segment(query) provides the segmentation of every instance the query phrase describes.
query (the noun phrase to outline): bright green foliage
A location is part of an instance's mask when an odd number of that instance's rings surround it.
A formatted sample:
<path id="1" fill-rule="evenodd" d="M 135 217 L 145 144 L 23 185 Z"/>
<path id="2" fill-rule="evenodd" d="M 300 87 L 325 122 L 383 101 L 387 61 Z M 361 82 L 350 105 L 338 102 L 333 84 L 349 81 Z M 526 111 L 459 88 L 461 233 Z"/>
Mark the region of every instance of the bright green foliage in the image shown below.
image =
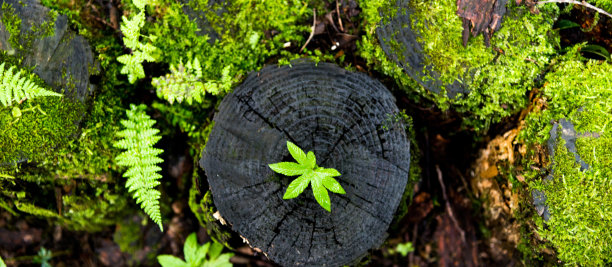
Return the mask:
<path id="1" fill-rule="evenodd" d="M 208 242 L 203 245 L 198 245 L 196 233 L 192 233 L 187 238 L 184 245 L 184 261 L 172 255 L 160 255 L 157 257 L 158 261 L 162 267 L 230 267 L 233 265 L 228 261 L 233 255 L 233 253 L 221 253 L 223 249 L 223 245 L 215 242 Z"/>
<path id="2" fill-rule="evenodd" d="M 193 102 L 202 103 L 208 87 L 209 92 L 218 90 L 211 90 L 219 85 L 212 81 L 202 81 L 203 76 L 202 68 L 197 57 L 193 60 L 184 65 L 181 61 L 178 66 L 170 66 L 171 73 L 161 77 L 153 78 L 152 83 L 157 89 L 158 97 L 166 99 L 171 105 L 175 100 L 180 103 L 184 100 L 189 104 Z M 231 65 L 226 65 L 221 72 L 220 86 L 227 86 L 231 85 L 231 78 L 229 75 Z M 218 88 L 224 91 L 229 91 L 229 88 Z"/>
<path id="3" fill-rule="evenodd" d="M 306 154 L 301 148 L 287 140 L 287 147 L 292 157 L 298 162 L 282 162 L 268 165 L 272 170 L 278 173 L 288 176 L 293 176 L 300 175 L 297 179 L 293 180 L 289 185 L 282 199 L 290 199 L 295 198 L 300 194 L 311 184 L 314 196 L 318 203 L 327 211 L 331 212 L 331 205 L 329 196 L 327 190 L 340 194 L 345 194 L 344 190 L 337 180 L 332 177 L 341 175 L 336 169 L 328 168 L 318 167 L 316 163 L 316 158 L 312 150 Z"/>
<path id="4" fill-rule="evenodd" d="M 543 96 L 546 101 L 545 109 L 535 111 L 527 117 L 525 129 L 521 133 L 520 137 L 528 143 L 545 145 L 550 137 L 551 121 L 557 121 L 564 118 L 573 123 L 579 136 L 576 141 L 576 153 L 590 167 L 582 172 L 573 154 L 566 148 L 564 139 L 558 138 L 550 167 L 553 178 L 549 182 L 531 178 L 530 187 L 543 191 L 546 196 L 546 204 L 551 212 L 550 220 L 539 228 L 540 235 L 551 242 L 558 252 L 558 257 L 567 264 L 588 266 L 607 265 L 612 264 L 612 196 L 609 192 L 612 185 L 612 104 L 612 80 L 610 76 L 612 65 L 606 62 L 591 61 L 583 62 L 579 59 L 578 45 L 564 57 L 546 77 L 547 82 L 543 88 Z"/>
<path id="5" fill-rule="evenodd" d="M 6 267 L 6 265 L 3 260 L 1 256 L 0 258 L 0 267 Z"/>
<path id="6" fill-rule="evenodd" d="M 153 81 L 153 85 L 158 88 L 158 94 L 163 98 L 177 100 L 181 98 L 188 101 L 191 97 L 196 102 L 206 94 L 222 95 L 228 92 L 244 78 L 248 72 L 257 70 L 271 58 L 286 62 L 301 56 L 287 51 L 303 45 L 312 25 L 312 8 L 307 1 L 291 0 L 254 0 L 218 1 L 199 0 L 191 1 L 184 7 L 176 1 L 162 0 L 154 3 L 157 13 L 151 15 L 157 18 L 153 24 L 146 24 L 145 28 L 149 34 L 165 37 L 155 39 L 152 44 L 160 50 L 159 60 L 167 63 L 175 69 L 165 76 Z M 197 60 L 201 65 L 201 76 L 184 65 L 184 71 L 180 66 L 185 62 L 194 64 Z M 190 9 L 207 25 L 201 26 L 185 14 L 184 9 Z M 285 43 L 290 43 L 290 48 L 283 47 Z"/>
<path id="7" fill-rule="evenodd" d="M 410 1 L 411 17 L 412 29 L 419 35 L 417 39 L 425 55 L 425 65 L 431 66 L 433 71 L 440 74 L 440 78 L 444 85 L 459 81 L 471 91 L 466 95 L 459 94 L 456 98 L 449 98 L 440 87 L 442 93 L 438 95 L 428 91 L 414 81 L 383 52 L 379 42 L 386 41 L 393 47 L 393 40 L 377 40 L 375 29 L 380 21 L 387 21 L 398 13 L 398 9 L 392 6 L 396 1 L 361 0 L 360 5 L 363 9 L 363 16 L 367 24 L 366 32 L 359 46 L 361 55 L 375 68 L 392 77 L 410 94 L 417 93 L 412 98 L 426 97 L 434 101 L 443 109 L 452 106 L 455 110 L 470 115 L 465 119 L 466 124 L 477 129 L 485 129 L 489 123 L 496 122 L 516 112 L 526 104 L 525 92 L 531 89 L 534 80 L 550 62 L 550 58 L 556 53 L 555 48 L 558 44 L 558 35 L 551 30 L 558 11 L 555 5 L 541 6 L 539 14 L 531 14 L 525 6 L 516 6 L 513 1 L 508 1 L 508 10 L 498 31 L 493 34 L 490 47 L 485 46 L 482 35 L 470 38 L 466 48 L 462 43 L 462 21 L 457 15 L 457 1 L 447 0 L 433 2 L 420 0 Z M 423 80 L 433 79 L 430 71 L 426 69 L 422 74 Z M 396 46 L 400 55 L 402 47 Z"/>
<path id="8" fill-rule="evenodd" d="M 26 76 L 20 77 L 23 73 L 17 70 L 15 66 L 11 66 L 5 70 L 5 61 L 0 66 L 0 89 L 0 102 L 5 106 L 10 106 L 15 101 L 21 101 L 35 97 L 50 96 L 63 96 L 61 94 L 42 88 Z"/>
<path id="9" fill-rule="evenodd" d="M 82 103 L 68 98 L 50 97 L 42 97 L 32 99 L 21 104 L 7 107 L 0 104 L 0 172 L 7 175 L 14 175 L 17 168 L 15 164 L 26 159 L 31 162 L 39 162 L 49 157 L 46 153 L 50 150 L 62 145 L 70 139 L 70 135 L 76 131 L 77 127 L 75 123 L 82 115 L 84 107 Z M 4 74 L 9 74 L 0 79 L 6 78 L 9 84 L 11 77 L 18 77 L 13 71 L 7 71 L 9 65 L 15 66 L 19 63 L 15 58 L 7 55 L 5 51 L 0 51 L 0 62 L 4 62 Z M 37 75 L 32 73 L 26 68 L 19 71 L 21 77 L 25 77 L 38 88 L 50 89 Z M 14 97 L 12 92 L 10 97 L 3 96 L 3 100 L 13 102 Z M 4 92 L 12 89 L 6 86 L 0 90 Z M 18 96 L 19 100 L 23 99 Z"/>
<path id="10" fill-rule="evenodd" d="M 132 49 L 132 53 L 123 55 L 118 57 L 117 60 L 124 65 L 121 71 L 122 74 L 126 74 L 130 83 L 134 83 L 139 79 L 146 77 L 144 71 L 142 64 L 145 61 L 154 62 L 155 59 L 152 55 L 156 49 L 151 43 L 143 43 L 139 40 L 141 36 L 140 31 L 145 22 L 145 6 L 146 2 L 142 0 L 134 0 L 133 2 L 139 10 L 139 13 L 129 19 L 123 15 L 122 19 L 121 30 L 124 36 L 124 43 L 126 47 Z M 148 38 L 154 39 L 156 36 L 148 36 Z"/>
<path id="11" fill-rule="evenodd" d="M 404 257 L 406 257 L 408 254 L 409 253 L 414 251 L 414 248 L 411 242 L 407 242 L 405 243 L 401 243 L 397 245 L 396 250 L 399 253 Z"/>
<path id="12" fill-rule="evenodd" d="M 125 129 L 117 133 L 117 136 L 124 138 L 114 143 L 115 147 L 127 150 L 119 155 L 116 159 L 119 166 L 126 166 L 130 168 L 124 173 L 123 177 L 127 178 L 126 187 L 133 195 L 137 202 L 149 217 L 163 230 L 159 205 L 160 192 L 153 188 L 160 184 L 158 180 L 162 177 L 158 172 L 162 169 L 156 165 L 164 161 L 157 156 L 164 151 L 153 147 L 161 137 L 157 135 L 160 131 L 152 127 L 155 122 L 145 113 L 146 105 L 141 105 L 137 106 L 132 104 L 130 110 L 126 110 L 128 120 L 122 120 L 121 123 Z"/>

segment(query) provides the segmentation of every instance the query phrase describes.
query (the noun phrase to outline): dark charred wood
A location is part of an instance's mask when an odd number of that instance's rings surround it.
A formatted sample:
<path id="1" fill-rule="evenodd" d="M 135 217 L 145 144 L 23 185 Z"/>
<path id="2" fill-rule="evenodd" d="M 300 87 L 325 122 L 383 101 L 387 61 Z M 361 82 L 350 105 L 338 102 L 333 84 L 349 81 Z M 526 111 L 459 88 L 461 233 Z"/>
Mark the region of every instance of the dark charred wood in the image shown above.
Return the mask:
<path id="1" fill-rule="evenodd" d="M 215 124 L 199 163 L 206 172 L 216 207 L 227 222 L 253 246 L 263 250 L 269 258 L 282 265 L 335 266 L 353 263 L 385 240 L 387 230 L 406 186 L 410 161 L 410 146 L 403 125 L 389 121 L 389 115 L 398 112 L 394 98 L 381 83 L 361 73 L 353 73 L 329 63 L 294 62 L 293 66 L 271 66 L 249 75 L 245 82 L 224 98 L 215 117 Z M 307 151 L 314 151 L 319 166 L 338 169 L 342 174 L 338 178 L 347 195 L 331 194 L 332 212 L 328 212 L 319 206 L 308 187 L 297 199 L 283 200 L 283 195 L 292 178 L 275 174 L 267 164 L 292 160 L 286 147 L 287 139 Z"/>

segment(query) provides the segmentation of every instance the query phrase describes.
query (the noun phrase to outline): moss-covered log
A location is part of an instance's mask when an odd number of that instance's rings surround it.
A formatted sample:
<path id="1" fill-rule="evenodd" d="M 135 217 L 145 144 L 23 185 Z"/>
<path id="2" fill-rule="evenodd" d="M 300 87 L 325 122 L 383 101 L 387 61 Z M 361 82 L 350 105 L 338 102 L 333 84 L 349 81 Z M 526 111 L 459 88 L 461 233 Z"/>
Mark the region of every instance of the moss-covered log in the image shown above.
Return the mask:
<path id="1" fill-rule="evenodd" d="M 463 1 L 449 0 L 437 1 L 409 0 L 387 1 L 361 0 L 368 26 L 361 47 L 361 55 L 384 73 L 391 76 L 410 93 L 433 100 L 443 109 L 451 107 L 465 115 L 466 124 L 482 130 L 488 125 L 516 112 L 526 105 L 526 93 L 545 69 L 554 53 L 559 36 L 551 29 L 558 12 L 556 6 L 543 6 L 539 14 L 532 14 L 527 6 L 517 6 L 514 1 Z M 468 39 L 469 33 L 476 36 Z"/>
<path id="2" fill-rule="evenodd" d="M 361 73 L 352 73 L 331 64 L 298 63 L 291 66 L 272 66 L 251 74 L 235 91 L 224 98 L 215 117 L 215 124 L 200 163 L 206 172 L 216 206 L 222 215 L 252 246 L 260 248 L 273 260 L 283 265 L 334 266 L 351 263 L 382 243 L 407 183 L 410 160 L 410 146 L 403 126 L 388 119 L 398 112 L 394 98 L 382 84 Z M 317 157 L 317 165 L 337 169 L 342 175 L 337 178 L 346 191 L 346 195 L 331 194 L 332 212 L 327 212 L 317 204 L 309 187 L 297 198 L 283 201 L 283 195 L 291 179 L 274 173 L 267 164 L 291 160 L 285 144 L 288 139 L 306 151 L 313 151 Z"/>
<path id="3" fill-rule="evenodd" d="M 540 105 L 525 120 L 525 126 L 520 135 L 526 144 L 533 148 L 529 150 L 530 160 L 526 162 L 528 167 L 522 175 L 527 179 L 536 213 L 544 218 L 536 220 L 538 227 L 538 234 L 554 246 L 561 260 L 570 265 L 609 265 L 612 261 L 612 220 L 612 197 L 609 193 L 612 174 L 612 132 L 608 124 L 612 121 L 612 111 L 611 94 L 612 82 L 607 77 L 612 70 L 612 66 L 608 62 L 582 61 L 578 53 L 580 47 L 573 48 L 563 57 L 559 61 L 546 76 L 546 82 L 542 90 L 543 97 Z M 536 166 L 540 168 L 538 172 L 531 171 L 531 166 Z"/>

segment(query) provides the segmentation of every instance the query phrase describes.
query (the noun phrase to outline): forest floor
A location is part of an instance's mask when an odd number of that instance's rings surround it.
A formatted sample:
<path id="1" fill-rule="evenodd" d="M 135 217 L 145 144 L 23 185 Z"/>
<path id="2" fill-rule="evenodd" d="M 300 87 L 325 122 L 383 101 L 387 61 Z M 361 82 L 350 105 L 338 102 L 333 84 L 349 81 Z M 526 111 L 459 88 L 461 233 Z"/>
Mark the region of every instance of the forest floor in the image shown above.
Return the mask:
<path id="1" fill-rule="evenodd" d="M 520 203 L 525 193 L 508 181 L 497 181 L 493 178 L 502 171 L 499 162 L 515 159 L 520 148 L 512 142 L 524 114 L 518 114 L 490 127 L 486 134 L 477 140 L 469 129 L 463 129 L 460 116 L 450 111 L 442 111 L 427 103 L 414 104 L 399 90 L 394 90 L 398 106 L 412 116 L 421 160 L 422 180 L 414 189 L 414 198 L 409 202 L 408 213 L 389 229 L 389 236 L 383 247 L 373 251 L 361 262 L 368 266 L 504 266 L 525 265 L 530 263 L 519 248 L 531 226 L 518 224 L 517 215 L 534 211 L 527 203 Z M 161 145 L 166 151 L 164 180 L 176 182 L 166 194 L 172 199 L 172 217 L 164 232 L 160 232 L 156 225 L 139 223 L 148 218 L 136 215 L 124 218 L 125 224 L 109 228 L 97 233 L 77 232 L 50 225 L 44 220 L 16 217 L 0 208 L 0 249 L 14 256 L 9 262 L 21 266 L 40 265 L 41 256 L 37 255 L 42 248 L 52 251 L 50 263 L 54 266 L 104 266 L 157 265 L 154 256 L 161 254 L 182 255 L 183 242 L 189 233 L 196 232 L 200 241 L 210 239 L 188 207 L 188 196 L 183 179 L 195 169 L 185 137 L 163 138 Z M 344 7 L 340 21 L 335 12 L 335 5 L 330 5 L 327 15 L 317 19 L 314 34 L 307 47 L 333 53 L 337 56 L 347 55 L 346 61 L 351 62 L 356 68 L 382 80 L 391 90 L 395 86 L 392 80 L 370 69 L 363 59 L 355 56 L 356 45 L 361 29 L 356 23 L 360 10 L 356 3 L 350 1 Z M 598 44 L 612 52 L 612 32 L 608 18 L 602 17 L 594 30 L 588 32 L 577 30 L 561 30 L 563 44 L 567 45 L 587 41 Z M 237 265 L 250 266 L 276 266 L 243 242 L 235 233 L 229 243 L 236 249 L 232 262 Z M 575 9 L 562 18 L 589 28 L 594 15 L 585 9 Z M 122 239 L 128 225 L 139 229 L 136 239 L 140 245 L 122 252 L 117 241 Z M 404 256 L 396 251 L 396 245 L 410 241 L 415 250 Z M 555 258 L 551 249 L 548 255 L 542 255 L 537 264 L 554 264 Z M 16 231 L 5 230 L 8 224 L 16 226 Z M 537 96 L 534 92 L 534 104 Z"/>

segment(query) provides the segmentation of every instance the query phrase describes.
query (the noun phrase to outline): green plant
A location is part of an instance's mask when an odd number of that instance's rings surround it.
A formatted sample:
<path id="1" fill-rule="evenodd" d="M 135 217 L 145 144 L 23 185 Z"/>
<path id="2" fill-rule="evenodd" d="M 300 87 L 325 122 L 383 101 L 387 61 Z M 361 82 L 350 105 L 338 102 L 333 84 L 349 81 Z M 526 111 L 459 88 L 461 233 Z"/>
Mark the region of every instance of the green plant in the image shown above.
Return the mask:
<path id="1" fill-rule="evenodd" d="M 399 253 L 404 257 L 406 257 L 408 254 L 409 253 L 414 251 L 414 247 L 413 247 L 411 242 L 406 242 L 404 243 L 400 243 L 397 245 L 395 250 Z"/>
<path id="2" fill-rule="evenodd" d="M 223 245 L 215 242 L 212 243 L 208 242 L 200 246 L 197 241 L 197 237 L 195 233 L 191 233 L 187 238 L 184 245 L 184 261 L 172 255 L 160 255 L 157 257 L 158 261 L 162 267 L 229 267 L 233 265 L 228 261 L 233 255 L 233 253 L 221 253 L 223 249 Z"/>
<path id="3" fill-rule="evenodd" d="M 128 178 L 126 186 L 133 196 L 153 221 L 158 224 L 161 230 L 163 231 L 159 201 L 161 193 L 157 190 L 153 188 L 161 183 L 158 180 L 162 177 L 158 172 L 162 169 L 156 165 L 164 161 L 157 156 L 163 152 L 163 150 L 152 147 L 161 138 L 158 134 L 159 130 L 152 127 L 155 122 L 145 113 L 146 105 L 141 105 L 137 106 L 132 104 L 130 110 L 126 110 L 128 120 L 121 120 L 121 124 L 126 128 L 116 134 L 124 139 L 122 139 L 114 143 L 115 147 L 127 150 L 116 157 L 117 165 L 130 167 L 122 176 Z"/>
<path id="4" fill-rule="evenodd" d="M 129 19 L 123 15 L 122 19 L 121 30 L 125 38 L 123 38 L 125 46 L 131 49 L 133 53 L 123 55 L 118 57 L 117 60 L 124 65 L 121 71 L 122 74 L 126 74 L 130 83 L 133 83 L 137 80 L 145 77 L 144 70 L 142 64 L 145 61 L 154 62 L 155 58 L 151 55 L 157 48 L 150 43 L 144 43 L 140 42 L 140 31 L 145 22 L 145 8 L 146 2 L 143 0 L 134 0 L 133 4 L 139 9 L 139 13 Z M 150 39 L 155 39 L 155 36 L 146 36 Z"/>
<path id="5" fill-rule="evenodd" d="M 53 256 L 53 253 L 49 250 L 43 247 L 41 247 L 37 255 L 35 256 L 33 261 L 36 263 L 40 263 L 40 266 L 43 267 L 52 267 L 52 266 L 49 262 Z"/>
<path id="6" fill-rule="evenodd" d="M 6 265 L 3 260 L 1 256 L 0 258 L 0 267 L 6 267 Z"/>
<path id="7" fill-rule="evenodd" d="M 27 77 L 28 76 L 21 77 L 23 71 L 16 71 L 15 65 L 5 70 L 5 61 L 0 66 L 0 77 L 3 77 L 0 81 L 0 102 L 5 106 L 10 106 L 15 101 L 21 102 L 35 97 L 44 96 L 61 96 L 63 95 L 46 89 L 39 86 Z M 14 117 L 20 117 L 21 113 L 13 112 Z"/>
<path id="8" fill-rule="evenodd" d="M 318 203 L 327 211 L 331 212 L 331 205 L 329 196 L 327 190 L 340 194 L 345 194 L 344 190 L 339 183 L 333 177 L 342 175 L 336 169 L 319 167 L 316 163 L 316 158 L 312 150 L 305 154 L 303 150 L 291 142 L 287 140 L 287 147 L 291 155 L 298 162 L 282 162 L 268 165 L 272 170 L 278 173 L 288 176 L 293 176 L 300 175 L 297 179 L 293 180 L 289 185 L 282 199 L 291 199 L 296 197 L 304 191 L 311 182 L 314 196 Z"/>
<path id="9" fill-rule="evenodd" d="M 171 65 L 170 69 L 171 73 L 152 79 L 152 85 L 156 87 L 158 96 L 167 100 L 171 105 L 175 100 L 180 103 L 185 99 L 189 105 L 195 100 L 198 104 L 202 102 L 207 91 L 212 92 L 219 89 L 211 89 L 217 87 L 216 83 L 212 81 L 204 81 L 201 64 L 196 56 L 193 61 L 188 61 L 187 64 L 179 63 L 178 67 Z M 222 69 L 220 82 L 227 85 L 231 84 L 231 78 L 229 74 L 231 66 L 227 65 Z M 223 88 L 227 92 L 230 88 Z"/>

